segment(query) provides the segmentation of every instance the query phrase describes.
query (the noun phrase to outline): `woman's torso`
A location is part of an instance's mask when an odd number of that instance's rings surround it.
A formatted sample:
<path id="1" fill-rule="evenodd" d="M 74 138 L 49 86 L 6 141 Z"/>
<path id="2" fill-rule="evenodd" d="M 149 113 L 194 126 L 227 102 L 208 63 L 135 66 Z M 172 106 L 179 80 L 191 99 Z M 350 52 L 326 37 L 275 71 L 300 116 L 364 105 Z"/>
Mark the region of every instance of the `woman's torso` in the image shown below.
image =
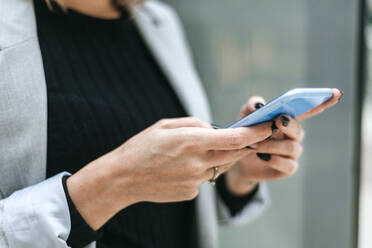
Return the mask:
<path id="1" fill-rule="evenodd" d="M 162 118 L 184 117 L 186 114 L 178 99 L 141 38 L 133 21 L 126 16 L 118 20 L 102 20 L 89 17 L 70 11 L 68 15 L 52 13 L 48 10 L 45 4 L 35 0 L 38 29 L 38 33 L 46 77 L 48 100 L 48 134 L 47 175 L 51 176 L 62 171 L 75 172 L 91 161 L 117 147 L 129 138 Z M 194 201 L 162 204 L 148 203 L 139 203 L 123 210 L 105 225 L 103 236 L 97 243 L 99 247 L 190 247 L 189 241 L 194 233 Z"/>

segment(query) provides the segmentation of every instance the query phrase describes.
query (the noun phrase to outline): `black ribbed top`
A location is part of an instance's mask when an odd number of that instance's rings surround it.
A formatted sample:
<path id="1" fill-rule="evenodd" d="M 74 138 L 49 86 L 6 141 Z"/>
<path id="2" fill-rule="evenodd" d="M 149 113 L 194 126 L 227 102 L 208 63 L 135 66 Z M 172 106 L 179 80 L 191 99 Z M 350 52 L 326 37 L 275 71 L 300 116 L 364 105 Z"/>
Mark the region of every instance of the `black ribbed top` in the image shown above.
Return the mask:
<path id="1" fill-rule="evenodd" d="M 105 20 L 93 18 L 71 11 L 66 14 L 50 12 L 43 1 L 35 0 L 38 33 L 46 77 L 48 100 L 48 128 L 47 175 L 52 176 L 62 171 L 75 172 L 93 160 L 114 149 L 131 137 L 160 119 L 187 116 L 177 97 L 143 41 L 133 21 L 126 15 L 116 20 Z M 191 233 L 194 229 L 194 200 L 185 202 L 160 204 L 152 203 L 140 203 L 129 207 L 118 214 L 104 226 L 103 235 L 98 241 L 98 247 L 143 247 L 174 248 L 191 247 L 189 243 Z M 72 225 L 72 233 L 78 227 Z"/>

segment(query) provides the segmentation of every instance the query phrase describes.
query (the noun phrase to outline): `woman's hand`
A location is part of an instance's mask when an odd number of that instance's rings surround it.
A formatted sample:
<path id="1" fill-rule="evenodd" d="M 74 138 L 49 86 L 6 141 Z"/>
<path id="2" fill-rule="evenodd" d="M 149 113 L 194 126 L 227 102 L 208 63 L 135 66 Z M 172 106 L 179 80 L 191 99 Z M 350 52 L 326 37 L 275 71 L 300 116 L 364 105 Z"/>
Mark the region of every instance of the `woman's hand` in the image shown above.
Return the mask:
<path id="1" fill-rule="evenodd" d="M 275 124 L 278 129 L 272 137 L 251 146 L 253 152 L 240 160 L 226 175 L 226 182 L 227 186 L 231 192 L 237 195 L 243 195 L 252 190 L 259 181 L 270 181 L 288 177 L 292 175 L 297 171 L 298 165 L 298 160 L 302 153 L 303 149 L 301 143 L 304 137 L 304 132 L 299 122 L 287 115 L 282 115 L 275 119 Z"/>
<path id="2" fill-rule="evenodd" d="M 270 181 L 288 177 L 292 175 L 297 171 L 298 165 L 298 160 L 302 153 L 302 149 L 301 143 L 304 137 L 304 132 L 299 121 L 311 117 L 320 113 L 337 103 L 342 98 L 342 92 L 333 88 L 333 97 L 329 100 L 310 111 L 294 119 L 287 115 L 282 115 L 276 118 L 275 122 L 277 129 L 276 133 L 270 138 L 251 146 L 255 152 L 248 155 L 240 160 L 226 175 L 226 183 L 229 190 L 237 195 L 243 195 L 251 191 L 260 180 Z M 251 97 L 241 109 L 239 119 L 240 119 L 263 106 L 265 102 L 263 98 L 259 97 Z"/>
<path id="3" fill-rule="evenodd" d="M 244 147 L 265 139 L 272 134 L 271 123 L 266 123 L 256 127 L 248 129 L 242 128 L 238 130 L 213 130 L 210 125 L 195 118 L 174 119 L 162 120 L 129 140 L 115 152 L 117 157 L 116 171 L 120 172 L 118 178 L 126 177 L 130 179 L 131 188 L 127 189 L 124 198 L 133 198 L 135 202 L 143 201 L 160 202 L 168 202 L 188 200 L 193 199 L 197 194 L 200 185 L 214 176 L 213 167 L 218 166 L 222 173 L 228 170 L 232 162 L 236 162 L 250 152 Z"/>
<path id="4" fill-rule="evenodd" d="M 214 130 L 210 125 L 195 118 L 163 119 L 130 139 L 121 146 L 85 167 L 68 179 L 67 184 L 70 196 L 79 211 L 88 224 L 94 229 L 98 229 L 110 218 L 122 209 L 132 204 L 143 201 L 160 202 L 173 202 L 193 199 L 198 193 L 200 185 L 213 177 L 214 173 L 213 167 L 219 166 L 221 173 L 226 171 L 239 160 L 253 152 L 245 147 L 264 140 L 272 135 L 272 122 L 261 124 L 253 127 L 245 128 Z"/>

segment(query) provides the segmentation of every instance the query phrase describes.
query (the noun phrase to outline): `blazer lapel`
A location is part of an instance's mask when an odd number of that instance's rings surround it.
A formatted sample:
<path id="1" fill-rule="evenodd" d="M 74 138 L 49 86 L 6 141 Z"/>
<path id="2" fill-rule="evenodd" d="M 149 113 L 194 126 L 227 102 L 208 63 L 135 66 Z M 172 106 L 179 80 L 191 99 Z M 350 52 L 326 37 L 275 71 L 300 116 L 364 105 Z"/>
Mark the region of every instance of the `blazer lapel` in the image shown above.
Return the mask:
<path id="1" fill-rule="evenodd" d="M 152 13 L 157 6 L 154 2 L 149 1 L 145 4 L 136 8 L 135 11 L 136 23 L 146 43 L 165 74 L 168 78 L 171 85 L 175 91 L 189 115 L 197 117 L 205 121 L 210 122 L 211 120 L 207 98 L 204 90 L 193 66 L 180 29 L 181 27 L 174 24 L 174 20 L 170 20 L 170 23 L 165 23 L 167 18 L 156 19 L 156 14 Z"/>

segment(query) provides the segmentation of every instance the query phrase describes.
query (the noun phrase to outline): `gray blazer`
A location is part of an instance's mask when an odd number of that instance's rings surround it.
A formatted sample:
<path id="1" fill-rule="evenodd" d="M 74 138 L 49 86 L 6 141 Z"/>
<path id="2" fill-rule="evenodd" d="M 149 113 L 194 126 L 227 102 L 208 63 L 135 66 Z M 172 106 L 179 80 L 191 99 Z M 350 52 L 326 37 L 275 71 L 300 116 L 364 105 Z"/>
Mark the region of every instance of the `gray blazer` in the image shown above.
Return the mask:
<path id="1" fill-rule="evenodd" d="M 46 135 L 47 115 L 46 88 L 42 60 L 37 36 L 33 0 L 0 0 L 0 200 L 0 247 L 20 248 L 47 247 L 68 247 L 66 243 L 71 226 L 68 208 L 60 178 L 68 172 L 62 173 L 46 180 Z M 206 96 L 194 67 L 178 17 L 172 9 L 161 2 L 150 0 L 143 5 L 137 7 L 134 11 L 136 23 L 145 41 L 163 70 L 188 113 L 205 121 L 211 121 L 210 113 Z M 217 248 L 218 223 L 243 224 L 259 216 L 269 203 L 269 197 L 265 184 L 261 184 L 259 190 L 252 200 L 238 216 L 230 216 L 226 207 L 216 194 L 213 187 L 208 184 L 203 184 L 200 189 L 200 193 L 196 200 L 200 248 Z M 88 247 L 95 247 L 94 242 Z"/>

